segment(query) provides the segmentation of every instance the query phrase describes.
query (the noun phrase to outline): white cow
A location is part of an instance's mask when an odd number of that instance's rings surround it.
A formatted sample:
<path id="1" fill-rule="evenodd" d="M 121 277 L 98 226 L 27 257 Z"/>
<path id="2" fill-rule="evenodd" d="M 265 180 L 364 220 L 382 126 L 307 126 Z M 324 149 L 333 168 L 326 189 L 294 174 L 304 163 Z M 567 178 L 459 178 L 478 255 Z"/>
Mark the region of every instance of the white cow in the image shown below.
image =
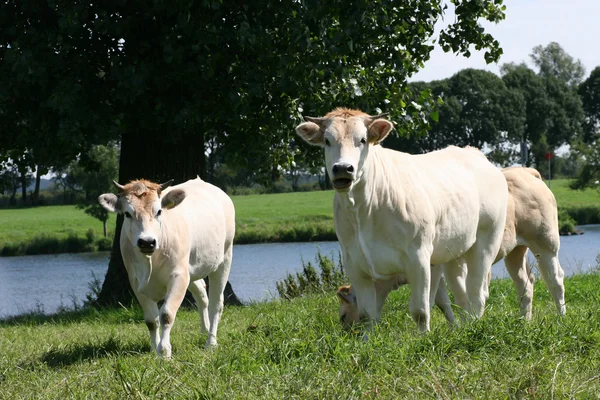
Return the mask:
<path id="1" fill-rule="evenodd" d="M 320 118 L 305 117 L 307 121 L 296 127 L 297 134 L 310 144 L 324 147 L 326 167 L 336 191 L 334 199 L 334 215 L 336 231 L 342 250 L 343 264 L 352 284 L 361 318 L 368 318 L 369 322 L 378 321 L 386 297 L 395 286 L 398 275 L 402 275 L 411 286 L 410 311 L 421 332 L 429 331 L 431 273 L 440 269 L 429 266 L 445 263 L 462 256 L 466 259 L 468 270 L 466 285 L 469 301 L 468 310 L 478 317 L 482 315 L 488 293 L 487 276 L 499 248 L 504 227 L 508 194 L 506 181 L 500 170 L 493 166 L 478 149 L 453 147 L 422 155 L 412 155 L 384 148 L 380 144 L 393 128 L 392 123 L 381 116 L 370 116 L 360 111 L 339 108 Z M 432 287 L 431 293 L 436 293 L 438 288 Z"/>
<path id="2" fill-rule="evenodd" d="M 558 259 L 560 243 L 556 200 L 552 192 L 542 181 L 539 172 L 531 168 L 511 167 L 503 170 L 508 186 L 507 218 L 502 243 L 495 262 L 504 258 L 506 268 L 515 286 L 521 310 L 521 315 L 527 320 L 531 319 L 532 313 L 533 289 L 534 277 L 530 270 L 526 256 L 528 248 L 532 250 L 538 261 L 538 268 L 555 302 L 559 315 L 563 315 L 567 312 L 564 297 L 564 274 Z M 464 284 L 467 272 L 464 263 L 459 259 L 444 265 L 450 288 L 455 292 L 455 300 L 458 305 L 464 305 L 468 300 L 464 295 Z M 337 294 L 340 299 L 340 315 L 345 316 L 343 323 L 350 324 L 358 321 L 358 307 L 350 285 L 339 287 Z M 447 294 L 445 284 L 441 282 L 434 302 L 442 309 L 450 323 L 454 322 L 454 317 Z M 396 287 L 408 283 L 398 278 Z"/>
<path id="3" fill-rule="evenodd" d="M 142 307 L 152 346 L 159 356 L 171 357 L 170 333 L 177 312 L 184 298 L 186 289 L 190 290 L 197 304 L 201 319 L 201 328 L 208 333 L 207 348 L 217 345 L 217 329 L 223 309 L 223 291 L 227 282 L 230 270 L 235 229 L 235 211 L 231 199 L 220 189 L 198 178 L 169 188 L 170 182 L 161 185 L 145 180 L 133 181 L 124 186 L 114 182 L 119 191 L 119 196 L 110 193 L 99 196 L 98 201 L 108 211 L 117 212 L 125 216 L 120 237 L 120 248 L 131 286 L 135 295 Z M 203 278 L 208 276 L 210 284 L 208 298 Z M 161 299 L 164 303 L 159 311 L 157 304 Z"/>

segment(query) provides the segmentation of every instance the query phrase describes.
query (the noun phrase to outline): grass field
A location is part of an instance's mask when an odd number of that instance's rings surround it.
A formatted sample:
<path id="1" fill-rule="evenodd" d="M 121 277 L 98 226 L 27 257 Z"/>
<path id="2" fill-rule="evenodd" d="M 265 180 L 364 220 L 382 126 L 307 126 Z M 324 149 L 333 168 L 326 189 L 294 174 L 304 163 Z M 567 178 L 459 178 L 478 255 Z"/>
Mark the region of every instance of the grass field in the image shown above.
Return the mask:
<path id="1" fill-rule="evenodd" d="M 384 307 L 381 323 L 363 340 L 361 331 L 344 332 L 338 324 L 337 301 L 333 293 L 225 309 L 218 334 L 219 347 L 209 352 L 202 349 L 206 336 L 199 332 L 199 318 L 194 310 L 180 310 L 172 333 L 173 360 L 161 360 L 149 352 L 149 340 L 141 312 L 136 307 L 102 312 L 90 310 L 50 317 L 32 317 L 0 322 L 0 397 L 8 399 L 55 399 L 62 398 L 111 399 L 189 398 L 198 399 L 295 399 L 438 398 L 442 399 L 597 398 L 600 388 L 600 275 L 595 273 L 566 278 L 567 317 L 559 319 L 544 284 L 536 283 L 533 320 L 529 323 L 520 319 L 514 288 L 510 281 L 493 281 L 487 311 L 482 320 L 467 322 L 456 328 L 448 327 L 438 309 L 432 313 L 432 332 L 421 336 L 408 313 L 408 288 L 392 293 Z"/>
<path id="2" fill-rule="evenodd" d="M 336 240 L 334 228 L 332 203 L 334 191 L 316 191 L 310 192 L 241 196 L 232 196 L 236 209 L 236 243 L 283 242 L 325 240 Z M 28 209 L 8 209 L 0 210 L 0 250 L 8 244 L 31 242 L 36 236 L 43 235 L 64 239 L 72 233 L 84 238 L 87 231 L 91 228 L 97 238 L 102 236 L 102 224 L 73 206 L 48 206 Z M 584 191 L 574 191 L 568 188 L 569 180 L 553 180 L 550 186 L 556 196 L 559 207 L 564 208 L 580 223 L 600 223 L 600 193 L 594 189 L 588 189 Z M 115 218 L 112 214 L 108 224 L 110 232 L 114 229 Z"/>

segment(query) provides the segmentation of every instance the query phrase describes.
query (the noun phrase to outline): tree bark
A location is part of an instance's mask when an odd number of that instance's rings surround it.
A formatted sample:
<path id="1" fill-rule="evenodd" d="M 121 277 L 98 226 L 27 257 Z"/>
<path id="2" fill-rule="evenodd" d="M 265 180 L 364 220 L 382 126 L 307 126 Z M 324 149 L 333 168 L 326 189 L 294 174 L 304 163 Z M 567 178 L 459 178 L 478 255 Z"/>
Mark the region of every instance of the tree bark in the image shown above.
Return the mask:
<path id="1" fill-rule="evenodd" d="M 143 178 L 162 183 L 174 178 L 174 184 L 182 183 L 187 180 L 205 176 L 204 143 L 204 135 L 200 133 L 179 134 L 180 140 L 173 140 L 174 135 L 152 135 L 138 131 L 123 133 L 122 137 L 119 170 L 119 183 L 125 184 L 131 180 Z M 118 215 L 117 220 L 112 250 L 107 273 L 96 303 L 100 307 L 113 307 L 119 305 L 130 305 L 134 299 L 120 251 L 119 239 L 123 221 L 123 217 Z M 231 289 L 229 293 L 226 287 L 225 294 L 226 304 L 241 304 Z M 186 298 L 191 299 L 188 291 Z"/>
<path id="2" fill-rule="evenodd" d="M 27 180 L 26 173 L 22 172 L 24 173 L 21 173 L 21 187 L 22 199 L 21 197 L 22 204 L 26 204 L 27 200 Z"/>

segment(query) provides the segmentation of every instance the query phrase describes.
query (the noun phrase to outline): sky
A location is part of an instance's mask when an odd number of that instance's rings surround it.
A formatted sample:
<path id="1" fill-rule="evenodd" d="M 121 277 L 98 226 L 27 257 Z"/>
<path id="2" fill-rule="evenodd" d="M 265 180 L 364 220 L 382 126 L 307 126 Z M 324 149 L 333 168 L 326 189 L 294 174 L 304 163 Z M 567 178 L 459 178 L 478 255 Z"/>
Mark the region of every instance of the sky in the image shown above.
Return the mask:
<path id="1" fill-rule="evenodd" d="M 531 65 L 529 55 L 534 47 L 538 45 L 545 46 L 551 42 L 558 42 L 568 54 L 582 62 L 586 70 L 586 78 L 595 67 L 600 66 L 600 44 L 600 0 L 504 0 L 506 18 L 498 24 L 482 23 L 485 28 L 500 44 L 504 52 L 498 64 L 486 64 L 483 56 L 484 52 L 472 51 L 471 57 L 467 58 L 444 52 L 437 46 L 424 68 L 412 77 L 410 81 L 429 81 L 447 78 L 465 68 L 483 69 L 499 74 L 499 66 L 505 63 L 514 62 L 519 63 L 524 61 Z M 436 32 L 454 19 L 453 6 L 450 5 L 444 20 L 437 23 Z"/>

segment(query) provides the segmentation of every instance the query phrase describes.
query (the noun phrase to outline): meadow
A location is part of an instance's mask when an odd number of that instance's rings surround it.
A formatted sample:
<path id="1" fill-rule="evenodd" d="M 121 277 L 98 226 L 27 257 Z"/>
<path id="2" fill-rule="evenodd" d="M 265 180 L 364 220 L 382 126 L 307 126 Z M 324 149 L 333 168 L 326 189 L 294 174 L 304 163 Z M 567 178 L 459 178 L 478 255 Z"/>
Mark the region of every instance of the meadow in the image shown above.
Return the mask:
<path id="1" fill-rule="evenodd" d="M 232 196 L 236 209 L 236 235 L 235 242 L 239 244 L 269 242 L 295 242 L 336 240 L 333 222 L 333 191 L 315 191 L 309 192 Z M 102 224 L 74 206 L 46 206 L 37 208 L 15 209 L 0 209 L 0 254 L 5 255 L 38 254 L 57 252 L 68 250 L 69 252 L 103 250 L 109 249 L 112 241 L 102 239 Z M 556 197 L 560 209 L 565 211 L 579 224 L 600 223 L 600 193 L 595 189 L 587 189 L 583 191 L 574 191 L 568 188 L 569 180 L 552 180 L 550 186 Z M 112 238 L 116 218 L 113 213 L 108 222 L 109 238 Z M 69 239 L 73 249 L 69 250 Z"/>
<path id="2" fill-rule="evenodd" d="M 195 310 L 181 309 L 172 332 L 173 360 L 162 360 L 150 353 L 149 340 L 141 312 L 137 306 L 101 311 L 90 309 L 50 316 L 24 316 L 0 322 L 0 397 L 8 399 L 47 399 L 70 398 L 103 399 L 193 398 L 198 399 L 265 399 L 462 398 L 504 399 L 509 398 L 597 398 L 600 388 L 600 276 L 597 272 L 566 278 L 567 317 L 559 318 L 544 284 L 536 282 L 533 321 L 521 320 L 512 281 L 493 280 L 486 315 L 480 320 L 468 321 L 455 328 L 449 327 L 438 309 L 432 312 L 432 332 L 420 336 L 408 312 L 408 287 L 392 293 L 384 308 L 381 322 L 363 339 L 362 330 L 344 331 L 338 323 L 337 302 L 334 293 L 323 293 L 294 299 L 251 304 L 245 307 L 226 307 L 219 329 L 219 347 L 208 352 L 202 349 L 206 336 L 199 332 L 199 319 Z"/>

